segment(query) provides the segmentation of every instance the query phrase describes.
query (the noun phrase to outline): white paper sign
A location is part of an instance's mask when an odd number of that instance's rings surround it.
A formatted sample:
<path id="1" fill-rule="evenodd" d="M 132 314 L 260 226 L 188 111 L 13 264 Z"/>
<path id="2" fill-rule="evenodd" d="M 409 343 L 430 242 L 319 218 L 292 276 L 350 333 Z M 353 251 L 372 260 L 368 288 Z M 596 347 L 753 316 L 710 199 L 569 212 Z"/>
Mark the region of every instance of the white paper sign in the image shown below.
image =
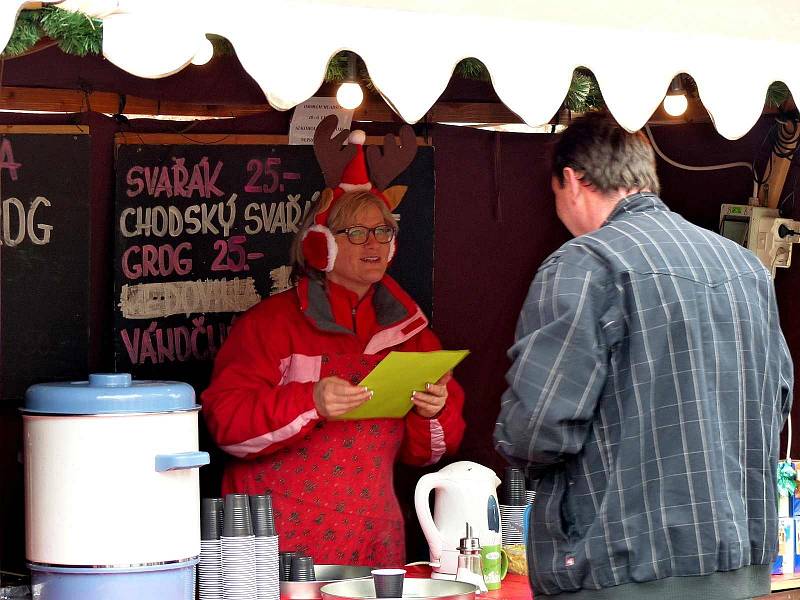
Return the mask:
<path id="1" fill-rule="evenodd" d="M 320 121 L 328 115 L 335 114 L 339 120 L 335 135 L 344 129 L 349 129 L 351 124 L 354 111 L 342 108 L 337 102 L 335 97 L 312 97 L 296 106 L 290 123 L 289 140 L 290 145 L 312 145 L 315 130 Z"/>

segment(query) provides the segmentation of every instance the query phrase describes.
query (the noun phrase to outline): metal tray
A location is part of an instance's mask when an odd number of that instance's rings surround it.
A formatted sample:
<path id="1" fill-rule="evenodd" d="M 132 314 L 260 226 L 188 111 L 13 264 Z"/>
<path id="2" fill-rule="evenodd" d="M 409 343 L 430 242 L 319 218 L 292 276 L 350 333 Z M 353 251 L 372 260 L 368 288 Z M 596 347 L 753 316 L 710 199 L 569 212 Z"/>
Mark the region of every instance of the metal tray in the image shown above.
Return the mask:
<path id="1" fill-rule="evenodd" d="M 419 600 L 474 600 L 478 588 L 472 584 L 456 581 L 434 579 L 412 578 L 407 577 L 404 581 L 403 590 L 403 598 L 413 598 Z M 351 600 L 372 599 L 376 598 L 373 580 L 371 578 L 331 583 L 323 586 L 321 590 L 322 600 Z"/>
<path id="2" fill-rule="evenodd" d="M 321 598 L 320 588 L 324 585 L 345 580 L 361 579 L 366 578 L 371 582 L 371 573 L 372 567 L 341 565 L 315 565 L 314 568 L 316 581 L 303 582 L 293 581 L 280 581 L 280 597 L 295 600 L 317 600 Z"/>

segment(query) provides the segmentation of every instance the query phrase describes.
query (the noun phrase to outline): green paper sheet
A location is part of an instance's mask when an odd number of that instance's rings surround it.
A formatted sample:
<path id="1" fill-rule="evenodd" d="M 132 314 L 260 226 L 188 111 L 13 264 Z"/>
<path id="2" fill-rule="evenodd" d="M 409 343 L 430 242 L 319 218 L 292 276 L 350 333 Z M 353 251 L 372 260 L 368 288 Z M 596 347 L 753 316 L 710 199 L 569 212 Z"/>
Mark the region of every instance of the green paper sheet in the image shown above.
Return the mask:
<path id="1" fill-rule="evenodd" d="M 469 354 L 469 350 L 451 351 L 442 350 L 429 352 L 391 352 L 358 384 L 374 391 L 373 397 L 355 409 L 337 418 L 348 420 L 380 418 L 403 418 L 413 406 L 410 397 L 413 391 L 424 391 L 426 383 L 434 383 L 451 370 Z"/>

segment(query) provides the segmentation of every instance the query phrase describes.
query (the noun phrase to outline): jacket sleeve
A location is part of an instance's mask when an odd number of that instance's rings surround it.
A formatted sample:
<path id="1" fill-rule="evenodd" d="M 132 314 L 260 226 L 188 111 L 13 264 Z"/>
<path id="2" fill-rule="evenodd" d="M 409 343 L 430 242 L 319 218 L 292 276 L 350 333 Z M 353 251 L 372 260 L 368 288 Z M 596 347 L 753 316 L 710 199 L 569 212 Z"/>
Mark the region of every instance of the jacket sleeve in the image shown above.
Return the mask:
<path id="1" fill-rule="evenodd" d="M 454 378 L 447 385 L 448 397 L 444 407 L 440 413 L 432 418 L 426 418 L 419 415 L 412 409 L 405 418 L 405 436 L 400 452 L 400 459 L 403 463 L 416 466 L 426 466 L 438 462 L 443 455 L 455 453 L 460 445 L 464 434 L 465 425 L 462 414 L 465 396 L 463 389 Z M 441 344 L 435 334 L 430 329 L 426 329 L 417 336 L 417 346 L 414 351 L 432 351 L 441 349 Z"/>
<path id="2" fill-rule="evenodd" d="M 781 349 L 780 368 L 780 379 L 779 384 L 780 386 L 782 421 L 784 425 L 790 413 L 793 399 L 794 369 L 793 363 L 789 349 L 781 330 L 778 336 Z"/>
<path id="3" fill-rule="evenodd" d="M 312 427 L 318 418 L 313 399 L 313 384 L 319 377 L 319 368 L 313 376 L 313 368 L 301 369 L 306 373 L 305 377 L 290 377 L 293 381 L 286 381 L 284 375 L 289 366 L 281 363 L 280 353 L 274 346 L 286 342 L 277 319 L 266 318 L 259 306 L 238 319 L 216 357 L 210 386 L 202 393 L 202 410 L 209 430 L 215 442 L 226 452 L 240 458 L 248 459 L 273 452 L 291 443 L 293 439 Z M 315 357 L 303 357 L 312 368 Z M 286 350 L 287 360 L 294 360 Z"/>
<path id="4" fill-rule="evenodd" d="M 509 351 L 512 366 L 506 377 L 509 387 L 502 397 L 501 409 L 494 435 L 497 450 L 513 463 L 526 467 L 529 476 L 536 477 L 544 470 L 581 451 L 589 430 L 592 417 L 606 380 L 608 347 L 602 321 L 610 325 L 616 321 L 602 317 L 602 306 L 606 303 L 605 278 L 601 270 L 592 270 L 557 261 L 544 264 L 536 275 L 522 309 L 516 332 L 516 341 Z"/>

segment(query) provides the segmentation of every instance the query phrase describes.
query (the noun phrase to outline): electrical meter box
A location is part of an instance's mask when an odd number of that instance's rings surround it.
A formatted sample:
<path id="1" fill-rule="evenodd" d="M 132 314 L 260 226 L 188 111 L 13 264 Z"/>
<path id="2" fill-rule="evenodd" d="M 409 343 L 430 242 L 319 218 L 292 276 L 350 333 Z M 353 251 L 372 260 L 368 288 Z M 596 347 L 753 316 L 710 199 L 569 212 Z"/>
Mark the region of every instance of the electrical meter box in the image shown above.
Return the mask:
<path id="1" fill-rule="evenodd" d="M 719 230 L 721 235 L 746 247 L 755 253 L 768 268 L 773 268 L 772 260 L 768 252 L 772 226 L 779 213 L 777 209 L 773 208 L 734 204 L 721 204 Z"/>

